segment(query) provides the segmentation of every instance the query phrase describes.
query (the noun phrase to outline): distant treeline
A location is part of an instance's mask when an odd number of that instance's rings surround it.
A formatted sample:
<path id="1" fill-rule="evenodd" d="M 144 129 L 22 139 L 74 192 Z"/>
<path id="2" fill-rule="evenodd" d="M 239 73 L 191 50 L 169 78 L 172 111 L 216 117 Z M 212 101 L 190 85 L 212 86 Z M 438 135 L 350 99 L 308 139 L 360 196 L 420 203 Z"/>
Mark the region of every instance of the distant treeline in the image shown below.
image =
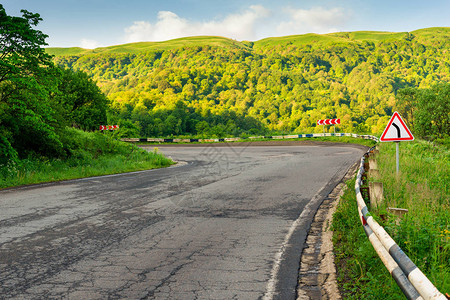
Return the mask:
<path id="1" fill-rule="evenodd" d="M 179 135 L 194 135 L 225 136 L 274 132 L 322 132 L 322 126 L 316 126 L 316 120 L 326 118 L 341 118 L 340 131 L 378 133 L 382 131 L 393 111 L 397 109 L 396 93 L 402 88 L 430 88 L 437 82 L 450 82 L 450 28 L 434 28 L 403 35 L 399 38 L 375 40 L 378 36 L 367 33 L 365 39 L 355 40 L 349 34 L 325 39 L 318 35 L 303 43 L 295 42 L 295 38 L 266 40 L 262 43 L 243 43 L 239 47 L 227 44 L 211 46 L 194 46 L 137 53 L 105 53 L 57 57 L 53 59 L 58 65 L 89 74 L 112 101 L 108 120 L 121 124 L 121 136 L 148 137 Z"/>

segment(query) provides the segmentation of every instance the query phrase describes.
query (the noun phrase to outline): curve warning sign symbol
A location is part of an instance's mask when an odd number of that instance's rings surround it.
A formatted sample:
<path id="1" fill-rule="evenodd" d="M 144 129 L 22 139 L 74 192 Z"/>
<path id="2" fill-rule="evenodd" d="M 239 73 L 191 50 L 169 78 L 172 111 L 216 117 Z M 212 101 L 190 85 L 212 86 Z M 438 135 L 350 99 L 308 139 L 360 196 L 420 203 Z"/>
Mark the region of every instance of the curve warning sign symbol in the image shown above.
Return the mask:
<path id="1" fill-rule="evenodd" d="M 398 113 L 399 112 L 394 112 L 394 113 L 380 138 L 380 141 L 385 142 L 408 141 L 415 140 L 411 132 L 408 128 L 403 120 Z"/>

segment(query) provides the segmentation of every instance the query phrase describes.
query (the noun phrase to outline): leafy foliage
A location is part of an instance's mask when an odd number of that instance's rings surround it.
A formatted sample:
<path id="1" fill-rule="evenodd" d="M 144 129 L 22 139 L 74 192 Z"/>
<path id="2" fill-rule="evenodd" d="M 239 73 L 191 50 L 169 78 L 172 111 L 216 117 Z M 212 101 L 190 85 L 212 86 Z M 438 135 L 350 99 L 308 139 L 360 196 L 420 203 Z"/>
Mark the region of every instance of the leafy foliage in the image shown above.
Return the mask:
<path id="1" fill-rule="evenodd" d="M 64 119 L 71 122 L 70 126 L 80 128 L 87 130 L 92 130 L 97 129 L 99 124 L 106 124 L 106 112 L 109 102 L 105 95 L 100 90 L 94 81 L 88 77 L 86 73 L 80 72 L 75 72 L 69 69 L 61 70 L 61 79 L 59 85 L 59 92 L 56 100 L 63 106 L 65 115 L 64 114 Z"/>
<path id="2" fill-rule="evenodd" d="M 31 26 L 36 26 L 41 19 L 38 14 L 33 14 L 22 9 L 23 17 L 12 17 L 7 15 L 2 5 L 0 5 L 0 128 L 0 133 L 3 137 L 2 141 L 0 163 L 15 159 L 20 155 L 25 154 L 30 150 L 44 154 L 55 155 L 63 150 L 56 133 L 57 127 L 49 95 L 56 90 L 56 84 L 52 78 L 55 72 L 51 58 L 41 46 L 45 45 L 46 36 Z"/>
<path id="3" fill-rule="evenodd" d="M 0 84 L 6 81 L 13 82 L 17 84 L 27 84 L 28 80 L 22 80 L 30 75 L 36 75 L 41 73 L 46 70 L 41 65 L 51 66 L 51 62 L 50 57 L 41 46 L 46 45 L 45 41 L 46 35 L 39 31 L 31 28 L 35 26 L 42 20 L 38 14 L 34 14 L 22 9 L 23 17 L 8 16 L 0 3 Z M 2 95 L 4 98 L 6 95 Z"/>
<path id="4" fill-rule="evenodd" d="M 398 94 L 398 100 L 397 102 L 398 110 L 404 114 L 409 122 L 412 126 L 419 137 L 435 139 L 444 139 L 449 137 L 450 133 L 450 83 L 438 83 L 427 89 L 409 88 L 400 90 Z"/>
<path id="5" fill-rule="evenodd" d="M 85 74 L 68 70 L 63 70 L 55 66 L 51 57 L 46 53 L 44 48 L 46 35 L 32 28 L 42 20 L 39 15 L 22 10 L 22 17 L 8 16 L 0 3 L 0 157 L 0 165 L 14 165 L 27 156 L 65 157 L 69 152 L 61 137 L 67 134 L 67 125 L 88 129 L 93 129 L 106 119 L 107 100 L 93 81 Z"/>
<path id="6" fill-rule="evenodd" d="M 31 157 L 23 159 L 12 165 L 0 166 L 0 189 L 2 188 L 27 184 L 55 181 L 117 173 L 152 169 L 170 166 L 173 162 L 156 151 L 150 152 L 131 144 L 121 142 L 113 138 L 108 134 L 103 134 L 99 132 L 87 132 L 72 128 L 67 128 L 61 141 L 70 155 L 66 159 L 53 158 Z"/>
<path id="7" fill-rule="evenodd" d="M 160 43 L 142 43 L 102 48 L 73 55 L 64 55 L 54 58 L 57 64 L 88 73 L 111 99 L 116 118 L 127 120 L 137 126 L 140 136 L 191 135 L 204 135 L 216 132 L 220 135 L 236 135 L 250 132 L 263 133 L 267 131 L 286 132 L 321 132 L 323 127 L 315 125 L 318 119 L 339 117 L 343 123 L 337 129 L 343 131 L 381 133 L 396 104 L 396 92 L 405 87 L 427 88 L 436 82 L 450 82 L 450 59 L 448 55 L 450 28 L 431 28 L 408 33 L 357 32 L 322 35 L 315 34 L 266 39 L 255 42 L 240 42 L 210 37 L 181 39 Z M 179 114 L 180 104 L 185 113 Z"/>

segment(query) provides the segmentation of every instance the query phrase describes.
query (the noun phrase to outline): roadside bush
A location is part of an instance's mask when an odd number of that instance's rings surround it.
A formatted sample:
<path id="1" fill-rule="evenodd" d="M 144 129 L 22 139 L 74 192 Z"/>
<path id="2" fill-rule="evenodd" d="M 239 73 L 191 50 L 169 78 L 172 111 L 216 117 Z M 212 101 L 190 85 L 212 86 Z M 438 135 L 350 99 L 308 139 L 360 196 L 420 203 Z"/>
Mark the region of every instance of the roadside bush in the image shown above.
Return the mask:
<path id="1" fill-rule="evenodd" d="M 0 188 L 36 183 L 87 177 L 150 169 L 169 166 L 174 163 L 171 160 L 156 152 L 148 152 L 134 145 L 125 143 L 112 138 L 109 133 L 103 134 L 98 132 L 94 133 L 86 132 L 72 128 L 67 128 L 61 138 L 64 144 L 65 158 L 47 158 L 35 155 L 30 155 L 26 158 L 18 160 L 14 165 L 10 163 L 0 168 Z"/>

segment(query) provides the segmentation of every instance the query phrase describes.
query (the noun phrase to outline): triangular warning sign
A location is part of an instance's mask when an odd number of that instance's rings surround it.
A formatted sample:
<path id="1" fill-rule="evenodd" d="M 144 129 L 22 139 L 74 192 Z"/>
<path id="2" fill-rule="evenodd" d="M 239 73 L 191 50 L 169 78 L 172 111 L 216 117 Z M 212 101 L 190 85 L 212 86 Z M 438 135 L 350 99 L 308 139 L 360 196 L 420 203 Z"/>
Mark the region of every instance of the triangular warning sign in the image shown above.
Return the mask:
<path id="1" fill-rule="evenodd" d="M 408 128 L 405 123 L 397 112 L 394 113 L 379 140 L 383 142 L 404 141 L 410 141 L 415 140 L 411 132 Z"/>

